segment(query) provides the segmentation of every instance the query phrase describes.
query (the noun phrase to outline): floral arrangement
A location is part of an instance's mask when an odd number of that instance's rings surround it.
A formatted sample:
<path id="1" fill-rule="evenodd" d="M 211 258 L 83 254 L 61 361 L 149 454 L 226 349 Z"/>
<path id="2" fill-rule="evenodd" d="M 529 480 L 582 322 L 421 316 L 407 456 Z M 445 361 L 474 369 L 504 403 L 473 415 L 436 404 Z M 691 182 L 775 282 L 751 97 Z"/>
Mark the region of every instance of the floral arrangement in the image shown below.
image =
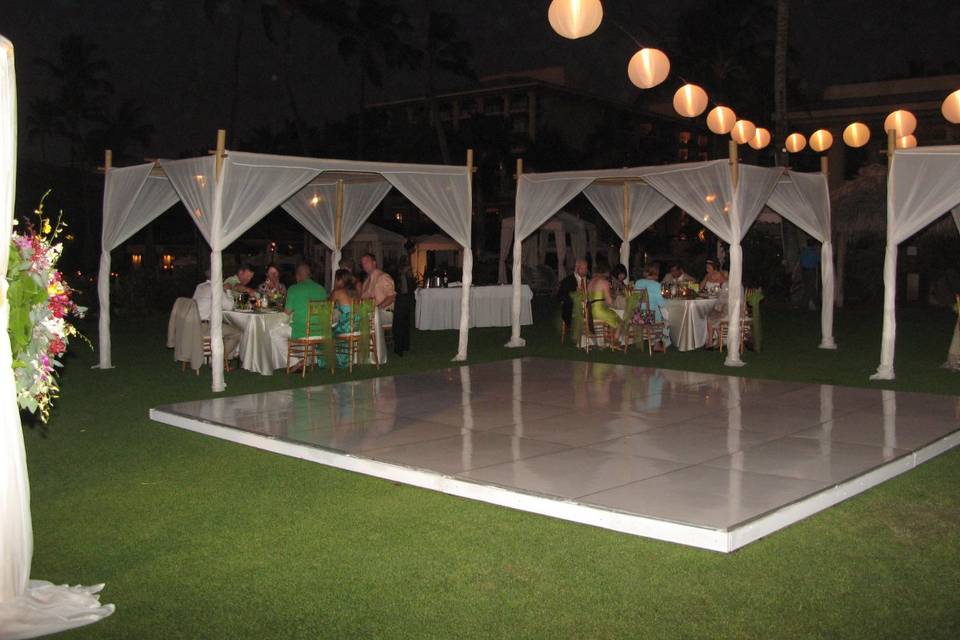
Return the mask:
<path id="1" fill-rule="evenodd" d="M 73 291 L 56 268 L 63 246 L 59 239 L 66 226 L 59 217 L 54 225 L 45 214 L 42 200 L 35 213 L 38 220 L 38 226 L 28 223 L 24 232 L 19 232 L 15 220 L 8 262 L 8 301 L 10 306 L 9 329 L 18 403 L 20 408 L 39 415 L 43 422 L 47 422 L 52 401 L 58 396 L 59 388 L 55 369 L 62 366 L 60 361 L 72 336 L 82 337 L 68 319 L 72 317 L 82 318 L 86 309 L 77 305 L 72 299 Z"/>

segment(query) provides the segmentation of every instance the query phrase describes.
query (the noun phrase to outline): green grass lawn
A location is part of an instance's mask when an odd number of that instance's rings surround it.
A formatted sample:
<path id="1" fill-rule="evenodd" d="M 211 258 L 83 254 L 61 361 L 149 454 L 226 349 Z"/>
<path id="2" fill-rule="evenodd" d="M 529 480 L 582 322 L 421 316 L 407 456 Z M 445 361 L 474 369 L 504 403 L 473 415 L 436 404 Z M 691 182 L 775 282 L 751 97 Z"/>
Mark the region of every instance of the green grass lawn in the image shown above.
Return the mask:
<path id="1" fill-rule="evenodd" d="M 48 427 L 25 429 L 31 483 L 35 540 L 33 576 L 58 582 L 107 583 L 102 600 L 117 604 L 117 612 L 104 622 L 63 635 L 72 638 L 877 638 L 960 638 L 960 451 L 954 451 L 844 503 L 728 555 L 639 538 L 452 497 L 267 453 L 151 422 L 147 409 L 168 402 L 211 397 L 209 374 L 182 373 L 162 344 L 164 319 L 130 323 L 114 322 L 114 370 L 90 371 L 95 355 L 78 346 L 65 371 L 61 398 Z M 741 375 L 866 386 L 879 358 L 879 311 L 845 311 L 837 317 L 838 352 L 820 351 L 818 314 L 764 310 L 765 352 L 747 353 Z M 898 381 L 876 387 L 960 394 L 960 375 L 942 371 L 953 320 L 948 311 L 904 310 L 899 319 Z M 525 331 L 527 349 L 504 350 L 508 328 L 471 331 L 471 363 L 521 356 L 586 358 L 571 347 L 561 347 L 550 319 Z M 447 366 L 456 346 L 455 332 L 415 333 L 412 352 L 391 362 L 380 374 L 396 374 Z M 716 352 L 671 353 L 662 356 L 591 354 L 590 359 L 729 373 Z M 229 395 L 344 379 L 347 374 L 312 373 L 307 378 L 228 373 Z M 377 375 L 367 368 L 354 376 Z"/>

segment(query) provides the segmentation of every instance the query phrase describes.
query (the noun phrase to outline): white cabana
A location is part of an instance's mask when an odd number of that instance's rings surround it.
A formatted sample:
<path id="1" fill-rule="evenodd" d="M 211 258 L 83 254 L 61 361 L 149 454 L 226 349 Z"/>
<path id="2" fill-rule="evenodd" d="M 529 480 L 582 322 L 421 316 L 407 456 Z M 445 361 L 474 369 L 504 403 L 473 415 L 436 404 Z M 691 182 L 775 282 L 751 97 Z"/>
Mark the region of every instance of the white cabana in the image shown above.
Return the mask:
<path id="1" fill-rule="evenodd" d="M 418 165 L 291 157 L 223 150 L 221 131 L 216 156 L 177 160 L 159 160 L 158 164 L 107 170 L 104 207 L 104 228 L 117 226 L 119 220 L 127 220 L 126 227 L 132 234 L 159 215 L 153 208 L 137 208 L 139 195 L 150 177 L 168 180 L 211 248 L 211 281 L 222 282 L 222 250 L 273 209 L 280 205 L 334 253 L 333 265 L 339 264 L 341 249 L 356 233 L 390 189 L 395 188 L 465 248 L 459 346 L 455 360 L 467 359 L 470 285 L 472 281 L 471 222 L 472 199 L 472 163 L 469 153 L 467 166 Z M 214 287 L 211 317 L 211 361 L 217 363 L 223 360 L 221 287 Z M 110 366 L 109 322 L 101 320 L 101 366 Z M 222 367 L 212 366 L 214 392 L 225 389 Z M 101 283 L 108 282 L 109 266 L 109 257 L 101 262 Z M 99 291 L 108 314 L 109 286 Z M 141 184 L 123 189 L 126 197 L 114 196 L 121 184 L 135 185 L 139 178 Z M 112 245 L 105 242 L 103 252 L 108 253 Z"/>
<path id="2" fill-rule="evenodd" d="M 418 280 L 423 278 L 426 273 L 429 252 L 440 254 L 436 257 L 449 266 L 462 267 L 462 248 L 449 237 L 441 234 L 419 236 L 415 239 L 416 245 L 413 255 L 411 265 L 412 273 Z"/>
<path id="3" fill-rule="evenodd" d="M 894 363 L 895 358 L 897 266 L 898 245 L 952 210 L 954 219 L 960 231 L 960 146 L 938 146 L 897 150 L 891 153 L 887 192 L 887 239 L 883 273 L 884 285 L 883 327 L 880 363 L 871 380 L 891 380 L 895 378 Z"/>
<path id="4" fill-rule="evenodd" d="M 365 223 L 351 240 L 345 244 L 342 250 L 343 257 L 357 262 L 364 254 L 369 253 L 373 254 L 381 268 L 388 259 L 398 259 L 404 252 L 405 236 L 371 223 Z M 459 245 L 454 245 L 459 249 Z"/>
<path id="5" fill-rule="evenodd" d="M 519 277 L 523 239 L 579 193 L 583 191 L 623 241 L 621 260 L 628 260 L 629 242 L 675 205 L 693 215 L 706 227 L 730 245 L 729 314 L 730 347 L 725 362 L 729 366 L 743 365 L 739 351 L 740 311 L 742 304 L 742 257 L 741 242 L 746 232 L 775 192 L 779 213 L 814 231 L 829 244 L 829 204 L 825 174 L 795 174 L 780 168 L 764 168 L 736 163 L 734 146 L 731 160 L 724 160 L 624 169 L 522 175 L 518 184 L 514 241 L 514 263 L 513 333 L 507 347 L 520 347 L 526 343 L 520 336 L 519 312 L 520 302 Z M 832 294 L 829 294 L 830 323 L 824 322 L 822 344 L 832 347 Z M 828 245 L 824 251 L 828 258 L 832 251 Z"/>
<path id="6" fill-rule="evenodd" d="M 553 250 L 557 258 L 557 278 L 562 279 L 577 259 L 586 259 L 588 255 L 594 263 L 597 255 L 597 230 L 595 225 L 564 211 L 560 211 L 541 225 L 537 234 L 530 234 L 523 240 L 523 265 L 533 267 L 545 263 L 546 256 L 550 252 L 549 239 L 552 234 L 554 240 Z M 506 263 L 514 236 L 515 217 L 510 216 L 503 219 L 501 223 L 501 234 L 500 257 L 498 269 L 498 284 L 508 284 Z M 567 238 L 572 252 L 567 254 Z"/>

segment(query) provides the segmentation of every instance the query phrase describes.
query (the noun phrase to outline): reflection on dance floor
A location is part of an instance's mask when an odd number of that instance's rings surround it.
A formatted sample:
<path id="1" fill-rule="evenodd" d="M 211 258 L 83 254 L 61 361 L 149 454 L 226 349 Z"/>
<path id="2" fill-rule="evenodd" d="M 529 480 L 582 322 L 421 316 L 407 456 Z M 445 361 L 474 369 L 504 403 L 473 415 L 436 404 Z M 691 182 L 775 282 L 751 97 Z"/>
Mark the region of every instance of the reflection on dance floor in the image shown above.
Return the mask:
<path id="1" fill-rule="evenodd" d="M 607 364 L 538 359 L 518 359 L 407 375 L 169 405 L 154 410 L 154 418 L 166 422 L 165 416 L 229 427 L 286 442 L 392 464 L 510 490 L 699 527 L 726 530 L 888 464 L 949 436 L 960 428 L 960 397 L 826 386 Z"/>

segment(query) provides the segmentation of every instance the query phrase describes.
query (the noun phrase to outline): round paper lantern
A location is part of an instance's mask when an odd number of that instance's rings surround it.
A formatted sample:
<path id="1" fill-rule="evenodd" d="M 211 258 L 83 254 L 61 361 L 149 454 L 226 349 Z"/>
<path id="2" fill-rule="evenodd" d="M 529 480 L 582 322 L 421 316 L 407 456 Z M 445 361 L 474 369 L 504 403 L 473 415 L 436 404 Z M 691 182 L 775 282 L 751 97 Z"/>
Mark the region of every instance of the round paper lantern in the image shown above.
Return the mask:
<path id="1" fill-rule="evenodd" d="M 715 134 L 722 135 L 729 133 L 733 128 L 736 121 L 736 116 L 733 110 L 728 107 L 722 106 L 717 106 L 709 112 L 706 120 L 708 128 Z"/>
<path id="2" fill-rule="evenodd" d="M 819 153 L 825 151 L 831 147 L 833 143 L 833 136 L 828 130 L 821 129 L 814 132 L 811 136 L 809 141 L 811 149 Z"/>
<path id="3" fill-rule="evenodd" d="M 917 123 L 915 116 L 911 112 L 904 110 L 898 110 L 889 114 L 884 122 L 884 131 L 894 130 L 897 138 L 908 136 L 914 133 Z"/>
<path id="4" fill-rule="evenodd" d="M 858 122 L 853 122 L 844 129 L 843 136 L 843 141 L 849 146 L 853 148 L 858 148 L 863 146 L 870 140 L 870 130 L 864 123 Z"/>
<path id="5" fill-rule="evenodd" d="M 749 140 L 749 144 L 753 149 L 758 150 L 765 148 L 771 142 L 771 134 L 766 128 L 757 127 L 753 137 Z"/>
<path id="6" fill-rule="evenodd" d="M 661 51 L 653 48 L 643 48 L 632 57 L 628 65 L 628 76 L 632 83 L 642 89 L 648 89 L 659 85 L 669 76 L 670 64 L 668 57 Z"/>
<path id="7" fill-rule="evenodd" d="M 694 84 L 684 84 L 675 94 L 673 100 L 673 105 L 675 109 L 680 115 L 691 118 L 699 116 L 706 109 L 708 102 L 708 97 L 706 92 L 700 87 Z"/>
<path id="8" fill-rule="evenodd" d="M 806 139 L 801 133 L 793 133 L 786 138 L 785 147 L 789 153 L 797 153 L 803 150 L 806 146 Z"/>
<path id="9" fill-rule="evenodd" d="M 896 149 L 906 149 L 913 148 L 917 146 L 917 139 L 913 134 L 897 138 L 896 143 Z"/>
<path id="10" fill-rule="evenodd" d="M 591 35 L 599 26 L 603 17 L 603 10 L 600 0 L 552 0 L 548 10 L 548 17 L 551 27 L 561 36 L 570 39 L 576 39 Z"/>
<path id="11" fill-rule="evenodd" d="M 950 122 L 956 124 L 960 124 L 960 89 L 947 96 L 942 105 L 941 110 L 944 117 Z"/>
<path id="12" fill-rule="evenodd" d="M 731 132 L 731 138 L 738 144 L 744 144 L 753 138 L 756 131 L 756 127 L 750 120 L 738 120 L 734 125 L 733 129 Z"/>

